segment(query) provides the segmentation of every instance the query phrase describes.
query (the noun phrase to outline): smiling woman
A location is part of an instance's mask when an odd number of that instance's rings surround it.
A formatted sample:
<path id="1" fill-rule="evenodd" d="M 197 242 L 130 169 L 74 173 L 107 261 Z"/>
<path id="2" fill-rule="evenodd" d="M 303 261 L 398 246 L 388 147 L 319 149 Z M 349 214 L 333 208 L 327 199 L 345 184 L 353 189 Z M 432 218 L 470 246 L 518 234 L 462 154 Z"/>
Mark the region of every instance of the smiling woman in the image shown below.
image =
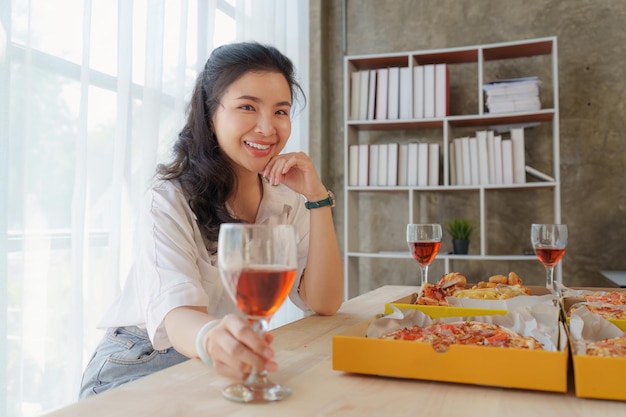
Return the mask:
<path id="1" fill-rule="evenodd" d="M 76 400 L 81 373 L 103 332 L 95 326 L 123 285 L 133 251 L 133 234 L 140 201 L 156 163 L 168 154 L 184 115 L 184 103 L 195 76 L 214 47 L 235 40 L 254 39 L 275 44 L 301 68 L 308 68 L 308 30 L 302 30 L 302 17 L 308 14 L 308 1 L 274 1 L 142 0 L 115 2 L 106 0 L 6 1 L 0 11 L 0 31 L 7 60 L 0 60 L 0 117 L 9 128 L 0 130 L 0 180 L 9 187 L 0 187 L 0 200 L 10 205 L 0 204 L 0 269 L 9 273 L 0 279 L 0 333 L 8 335 L 0 344 L 0 398 L 0 414 L 9 417 L 31 417 Z M 308 130 L 306 113 L 294 121 L 291 145 L 299 149 L 297 131 Z M 250 19 L 251 15 L 272 15 L 273 19 Z M 306 89 L 305 71 L 299 80 Z"/>

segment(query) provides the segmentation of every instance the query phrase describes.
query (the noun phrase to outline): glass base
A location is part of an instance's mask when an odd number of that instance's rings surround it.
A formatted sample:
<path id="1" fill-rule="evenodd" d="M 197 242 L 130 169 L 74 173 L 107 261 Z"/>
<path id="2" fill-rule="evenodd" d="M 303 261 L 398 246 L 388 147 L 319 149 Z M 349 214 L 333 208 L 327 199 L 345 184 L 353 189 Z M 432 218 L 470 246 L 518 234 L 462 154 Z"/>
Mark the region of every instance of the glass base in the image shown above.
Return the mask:
<path id="1" fill-rule="evenodd" d="M 248 385 L 244 383 L 237 383 L 226 387 L 222 391 L 223 396 L 231 401 L 243 403 L 265 403 L 282 400 L 290 396 L 292 392 L 292 390 L 276 384 L 270 386 L 256 387 Z"/>

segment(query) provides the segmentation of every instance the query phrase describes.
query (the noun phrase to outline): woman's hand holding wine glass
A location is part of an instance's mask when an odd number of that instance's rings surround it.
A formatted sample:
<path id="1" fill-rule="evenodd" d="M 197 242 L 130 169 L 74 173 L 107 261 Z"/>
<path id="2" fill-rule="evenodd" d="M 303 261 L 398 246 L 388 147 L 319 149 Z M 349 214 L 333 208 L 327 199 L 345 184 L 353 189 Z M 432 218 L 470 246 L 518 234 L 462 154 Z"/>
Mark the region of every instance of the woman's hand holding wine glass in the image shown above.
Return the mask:
<path id="1" fill-rule="evenodd" d="M 297 269 L 297 233 L 293 225 L 272 225 L 240 224 L 222 224 L 218 240 L 218 264 L 222 280 L 230 296 L 255 330 L 262 335 L 266 332 L 269 320 L 282 304 L 288 295 L 294 283 Z M 231 385 L 222 390 L 224 396 L 232 401 L 261 403 L 280 400 L 290 395 L 291 390 L 274 383 L 267 377 L 267 371 L 253 369 L 245 382 Z"/>

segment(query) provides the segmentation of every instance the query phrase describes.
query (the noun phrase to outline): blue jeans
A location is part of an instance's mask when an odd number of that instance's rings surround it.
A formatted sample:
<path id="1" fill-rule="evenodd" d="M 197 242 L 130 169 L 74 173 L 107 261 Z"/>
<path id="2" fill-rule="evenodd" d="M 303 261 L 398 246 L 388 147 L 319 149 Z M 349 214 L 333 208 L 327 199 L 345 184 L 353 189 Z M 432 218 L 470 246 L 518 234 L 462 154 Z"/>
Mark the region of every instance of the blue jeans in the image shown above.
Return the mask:
<path id="1" fill-rule="evenodd" d="M 161 350 L 155 350 L 148 337 L 146 330 L 133 326 L 127 327 L 109 328 L 93 355 L 83 374 L 79 397 L 81 399 L 94 395 L 182 362 L 189 359 L 172 348 Z"/>

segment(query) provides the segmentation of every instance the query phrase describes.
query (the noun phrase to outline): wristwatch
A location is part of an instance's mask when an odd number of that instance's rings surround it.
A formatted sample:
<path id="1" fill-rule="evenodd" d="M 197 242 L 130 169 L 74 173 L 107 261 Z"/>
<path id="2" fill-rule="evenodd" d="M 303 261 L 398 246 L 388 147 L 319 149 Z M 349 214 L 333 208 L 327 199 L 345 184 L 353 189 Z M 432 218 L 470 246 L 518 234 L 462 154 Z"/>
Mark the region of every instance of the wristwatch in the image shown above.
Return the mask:
<path id="1" fill-rule="evenodd" d="M 322 200 L 313 202 L 306 201 L 304 206 L 308 209 L 313 209 L 322 207 L 326 206 L 335 207 L 336 203 L 336 200 L 334 195 L 332 191 L 328 190 L 328 197 Z"/>

